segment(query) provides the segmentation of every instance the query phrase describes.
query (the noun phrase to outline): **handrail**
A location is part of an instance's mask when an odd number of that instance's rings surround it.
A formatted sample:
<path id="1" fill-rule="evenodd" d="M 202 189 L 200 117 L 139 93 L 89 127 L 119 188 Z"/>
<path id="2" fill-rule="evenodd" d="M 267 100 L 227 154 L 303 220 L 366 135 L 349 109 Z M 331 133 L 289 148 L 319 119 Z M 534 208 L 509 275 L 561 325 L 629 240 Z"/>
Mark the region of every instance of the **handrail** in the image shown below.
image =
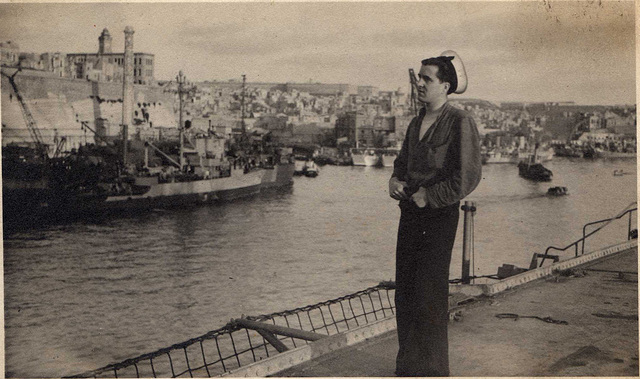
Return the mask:
<path id="1" fill-rule="evenodd" d="M 637 210 L 637 208 L 630 209 L 628 208 L 634 204 L 638 204 L 635 202 L 630 204 L 627 208 L 618 214 L 618 215 L 611 218 L 607 219 L 600 220 L 588 223 L 583 226 L 583 241 L 581 254 L 584 254 L 584 240 L 588 237 L 594 234 L 608 225 L 614 220 L 621 218 L 628 213 L 629 215 L 628 229 L 627 236 L 628 240 L 630 239 L 632 220 L 632 216 L 633 212 Z M 605 222 L 605 224 L 596 229 L 587 235 L 586 234 L 586 228 L 589 226 L 601 223 Z"/>
<path id="2" fill-rule="evenodd" d="M 628 213 L 629 217 L 627 240 L 631 239 L 631 235 L 632 215 L 634 211 L 637 211 L 637 202 L 632 202 L 622 211 L 617 215 L 613 217 L 588 223 L 583 226 L 583 237 L 577 240 L 563 248 L 552 246 L 547 247 L 539 267 L 543 264 L 550 250 L 565 251 L 573 246 L 575 249 L 575 257 L 584 254 L 585 244 L 586 239 L 610 224 L 613 220 L 620 219 Z M 588 234 L 586 234 L 586 227 L 604 222 L 605 224 L 596 229 Z M 578 253 L 578 246 L 582 242 L 581 254 Z M 630 207 L 635 206 L 635 209 Z"/>

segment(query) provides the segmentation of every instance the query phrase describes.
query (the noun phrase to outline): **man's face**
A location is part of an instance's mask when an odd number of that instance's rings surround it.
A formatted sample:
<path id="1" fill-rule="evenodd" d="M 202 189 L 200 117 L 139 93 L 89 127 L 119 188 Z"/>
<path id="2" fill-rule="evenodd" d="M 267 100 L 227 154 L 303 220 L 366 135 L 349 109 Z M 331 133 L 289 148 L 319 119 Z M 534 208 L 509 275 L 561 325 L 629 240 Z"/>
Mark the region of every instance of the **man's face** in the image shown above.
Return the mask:
<path id="1" fill-rule="evenodd" d="M 433 65 L 423 65 L 419 71 L 418 90 L 418 100 L 423 103 L 430 103 L 442 97 L 446 97 L 449 84 L 445 82 L 441 82 L 437 77 L 438 67 Z"/>

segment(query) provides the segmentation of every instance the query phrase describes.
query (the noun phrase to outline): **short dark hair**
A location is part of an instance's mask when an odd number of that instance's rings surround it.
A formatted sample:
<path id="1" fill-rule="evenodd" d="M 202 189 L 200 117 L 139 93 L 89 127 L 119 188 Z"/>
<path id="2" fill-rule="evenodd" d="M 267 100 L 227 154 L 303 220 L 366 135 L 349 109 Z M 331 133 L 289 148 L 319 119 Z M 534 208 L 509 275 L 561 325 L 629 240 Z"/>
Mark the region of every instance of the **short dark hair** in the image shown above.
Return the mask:
<path id="1" fill-rule="evenodd" d="M 457 75 L 454 67 L 451 61 L 454 57 L 447 57 L 442 56 L 438 57 L 428 58 L 421 61 L 422 65 L 426 65 L 437 66 L 438 70 L 435 76 L 442 82 L 447 82 L 451 85 L 447 93 L 448 94 L 454 93 L 457 88 Z"/>

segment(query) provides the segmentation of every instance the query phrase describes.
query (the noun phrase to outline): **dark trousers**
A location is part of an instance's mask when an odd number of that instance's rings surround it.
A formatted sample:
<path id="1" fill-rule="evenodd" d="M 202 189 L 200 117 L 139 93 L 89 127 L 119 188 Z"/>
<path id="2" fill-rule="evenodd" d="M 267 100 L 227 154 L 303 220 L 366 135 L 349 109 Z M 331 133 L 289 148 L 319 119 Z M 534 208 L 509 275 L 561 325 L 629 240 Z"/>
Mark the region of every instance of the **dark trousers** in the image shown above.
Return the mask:
<path id="1" fill-rule="evenodd" d="M 459 217 L 459 203 L 436 209 L 420 209 L 412 203 L 401 202 L 401 215 L 398 234 L 396 258 L 396 293 L 395 297 L 399 350 L 396 361 L 396 375 L 401 376 L 449 376 L 447 324 L 448 322 L 448 288 L 449 268 Z"/>

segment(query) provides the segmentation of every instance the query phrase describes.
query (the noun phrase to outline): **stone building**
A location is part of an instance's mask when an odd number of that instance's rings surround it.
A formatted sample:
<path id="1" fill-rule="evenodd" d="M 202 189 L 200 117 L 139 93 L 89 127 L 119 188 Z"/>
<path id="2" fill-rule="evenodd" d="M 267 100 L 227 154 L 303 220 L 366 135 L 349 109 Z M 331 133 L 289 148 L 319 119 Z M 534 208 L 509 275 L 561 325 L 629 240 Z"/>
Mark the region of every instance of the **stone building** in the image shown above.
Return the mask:
<path id="1" fill-rule="evenodd" d="M 373 117 L 362 112 L 350 111 L 341 115 L 337 118 L 334 131 L 336 140 L 339 141 L 346 139 L 351 146 L 356 146 L 356 140 L 359 147 L 370 146 L 374 146 L 374 134 Z"/>
<path id="2" fill-rule="evenodd" d="M 40 68 L 45 71 L 52 72 L 57 76 L 62 77 L 65 75 L 66 69 L 66 55 L 59 52 L 53 53 L 45 53 L 40 55 Z"/>
<path id="3" fill-rule="evenodd" d="M 0 64 L 5 65 L 12 66 L 18 63 L 19 55 L 19 46 L 11 41 L 7 41 L 5 42 L 0 42 Z"/>
<path id="4" fill-rule="evenodd" d="M 66 76 L 73 78 L 80 78 L 94 81 L 121 82 L 123 78 L 124 57 L 124 53 L 113 53 L 111 44 L 112 40 L 109 30 L 105 28 L 102 32 L 99 38 L 99 48 L 97 53 L 72 53 L 66 55 Z M 154 84 L 154 55 L 146 53 L 134 53 L 134 84 Z"/>

